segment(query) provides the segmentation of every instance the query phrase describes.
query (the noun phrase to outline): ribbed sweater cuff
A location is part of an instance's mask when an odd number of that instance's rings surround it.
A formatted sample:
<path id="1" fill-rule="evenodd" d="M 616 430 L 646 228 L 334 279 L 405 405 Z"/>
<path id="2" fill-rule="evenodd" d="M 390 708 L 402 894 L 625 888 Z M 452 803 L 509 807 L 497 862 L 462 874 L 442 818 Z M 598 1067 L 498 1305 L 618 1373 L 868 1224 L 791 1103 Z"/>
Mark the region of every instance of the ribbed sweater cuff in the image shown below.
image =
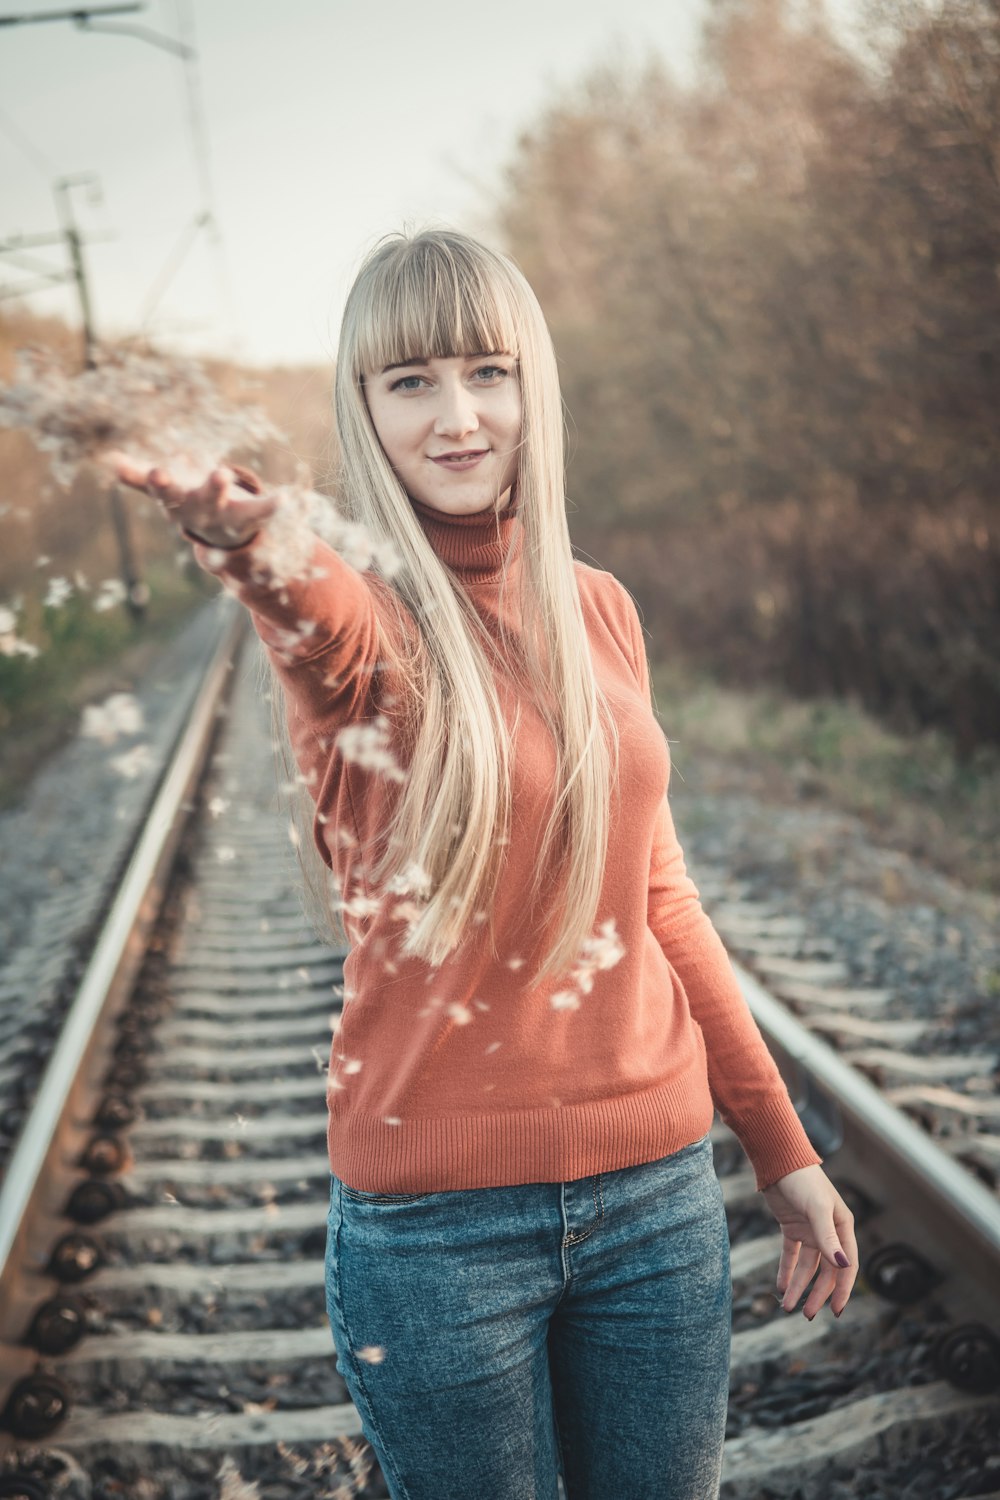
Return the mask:
<path id="1" fill-rule="evenodd" d="M 726 1123 L 737 1135 L 752 1165 L 758 1191 L 770 1186 L 781 1177 L 802 1167 L 821 1164 L 823 1159 L 812 1146 L 790 1098 L 765 1101 L 754 1113 L 751 1119 L 726 1119 Z"/>

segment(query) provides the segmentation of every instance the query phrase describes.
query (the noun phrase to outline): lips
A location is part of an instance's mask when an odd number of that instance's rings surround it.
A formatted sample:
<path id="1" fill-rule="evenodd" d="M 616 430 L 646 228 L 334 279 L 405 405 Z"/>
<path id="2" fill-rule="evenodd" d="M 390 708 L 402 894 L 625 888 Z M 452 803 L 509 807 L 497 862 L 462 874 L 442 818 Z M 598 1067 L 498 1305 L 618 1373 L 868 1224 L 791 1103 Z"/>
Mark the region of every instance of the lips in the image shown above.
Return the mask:
<path id="1" fill-rule="evenodd" d="M 470 450 L 432 457 L 432 461 L 445 468 L 464 470 L 473 467 L 487 455 L 490 450 Z"/>

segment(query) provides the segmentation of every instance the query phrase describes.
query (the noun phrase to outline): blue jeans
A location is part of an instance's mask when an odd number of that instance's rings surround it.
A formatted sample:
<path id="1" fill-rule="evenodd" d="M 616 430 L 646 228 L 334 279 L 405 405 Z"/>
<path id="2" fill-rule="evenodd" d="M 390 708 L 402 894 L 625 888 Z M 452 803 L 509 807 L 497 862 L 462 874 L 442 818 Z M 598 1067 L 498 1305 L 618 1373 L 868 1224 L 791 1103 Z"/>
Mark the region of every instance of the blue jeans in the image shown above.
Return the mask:
<path id="1" fill-rule="evenodd" d="M 388 1196 L 356 1191 L 332 1176 L 326 1259 L 326 1299 L 338 1364 L 394 1500 L 556 1500 L 559 1471 L 569 1500 L 717 1500 L 727 1411 L 731 1319 L 730 1240 L 709 1135 L 661 1159 L 571 1181 Z"/>

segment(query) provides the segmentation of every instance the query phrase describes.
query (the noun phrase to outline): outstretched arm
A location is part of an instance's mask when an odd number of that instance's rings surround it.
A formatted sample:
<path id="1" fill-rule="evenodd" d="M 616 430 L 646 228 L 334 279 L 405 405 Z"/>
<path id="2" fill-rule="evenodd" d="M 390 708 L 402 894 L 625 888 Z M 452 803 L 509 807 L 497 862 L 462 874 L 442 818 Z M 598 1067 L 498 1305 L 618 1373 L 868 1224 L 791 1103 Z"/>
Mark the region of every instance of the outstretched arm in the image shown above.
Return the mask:
<path id="1" fill-rule="evenodd" d="M 236 465 L 220 465 L 205 476 L 187 474 L 182 478 L 168 468 L 137 465 L 119 453 L 108 457 L 120 481 L 154 496 L 193 546 L 196 562 L 214 575 L 245 605 L 300 721 L 320 734 L 362 712 L 378 655 L 378 628 L 371 591 L 362 576 L 298 517 L 283 511 L 253 471 Z"/>

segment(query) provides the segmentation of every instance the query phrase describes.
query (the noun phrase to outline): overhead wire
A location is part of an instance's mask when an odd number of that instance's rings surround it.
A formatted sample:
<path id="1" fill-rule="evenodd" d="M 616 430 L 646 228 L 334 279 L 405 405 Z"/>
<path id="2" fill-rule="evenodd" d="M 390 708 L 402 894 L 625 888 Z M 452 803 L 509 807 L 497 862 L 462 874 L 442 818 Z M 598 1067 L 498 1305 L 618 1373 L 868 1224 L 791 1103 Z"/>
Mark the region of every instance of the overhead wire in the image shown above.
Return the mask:
<path id="1" fill-rule="evenodd" d="M 48 181 L 58 174 L 58 169 L 4 110 L 0 107 L 0 127 L 39 172 L 46 176 Z"/>
<path id="2" fill-rule="evenodd" d="M 239 340 L 238 324 L 231 278 L 217 205 L 209 136 L 204 106 L 195 36 L 192 0 L 174 0 L 177 34 L 185 49 L 183 60 L 189 132 L 197 169 L 202 206 L 202 215 L 197 227 L 205 226 L 213 246 L 216 280 L 220 305 L 225 311 L 231 349 L 235 348 Z"/>

